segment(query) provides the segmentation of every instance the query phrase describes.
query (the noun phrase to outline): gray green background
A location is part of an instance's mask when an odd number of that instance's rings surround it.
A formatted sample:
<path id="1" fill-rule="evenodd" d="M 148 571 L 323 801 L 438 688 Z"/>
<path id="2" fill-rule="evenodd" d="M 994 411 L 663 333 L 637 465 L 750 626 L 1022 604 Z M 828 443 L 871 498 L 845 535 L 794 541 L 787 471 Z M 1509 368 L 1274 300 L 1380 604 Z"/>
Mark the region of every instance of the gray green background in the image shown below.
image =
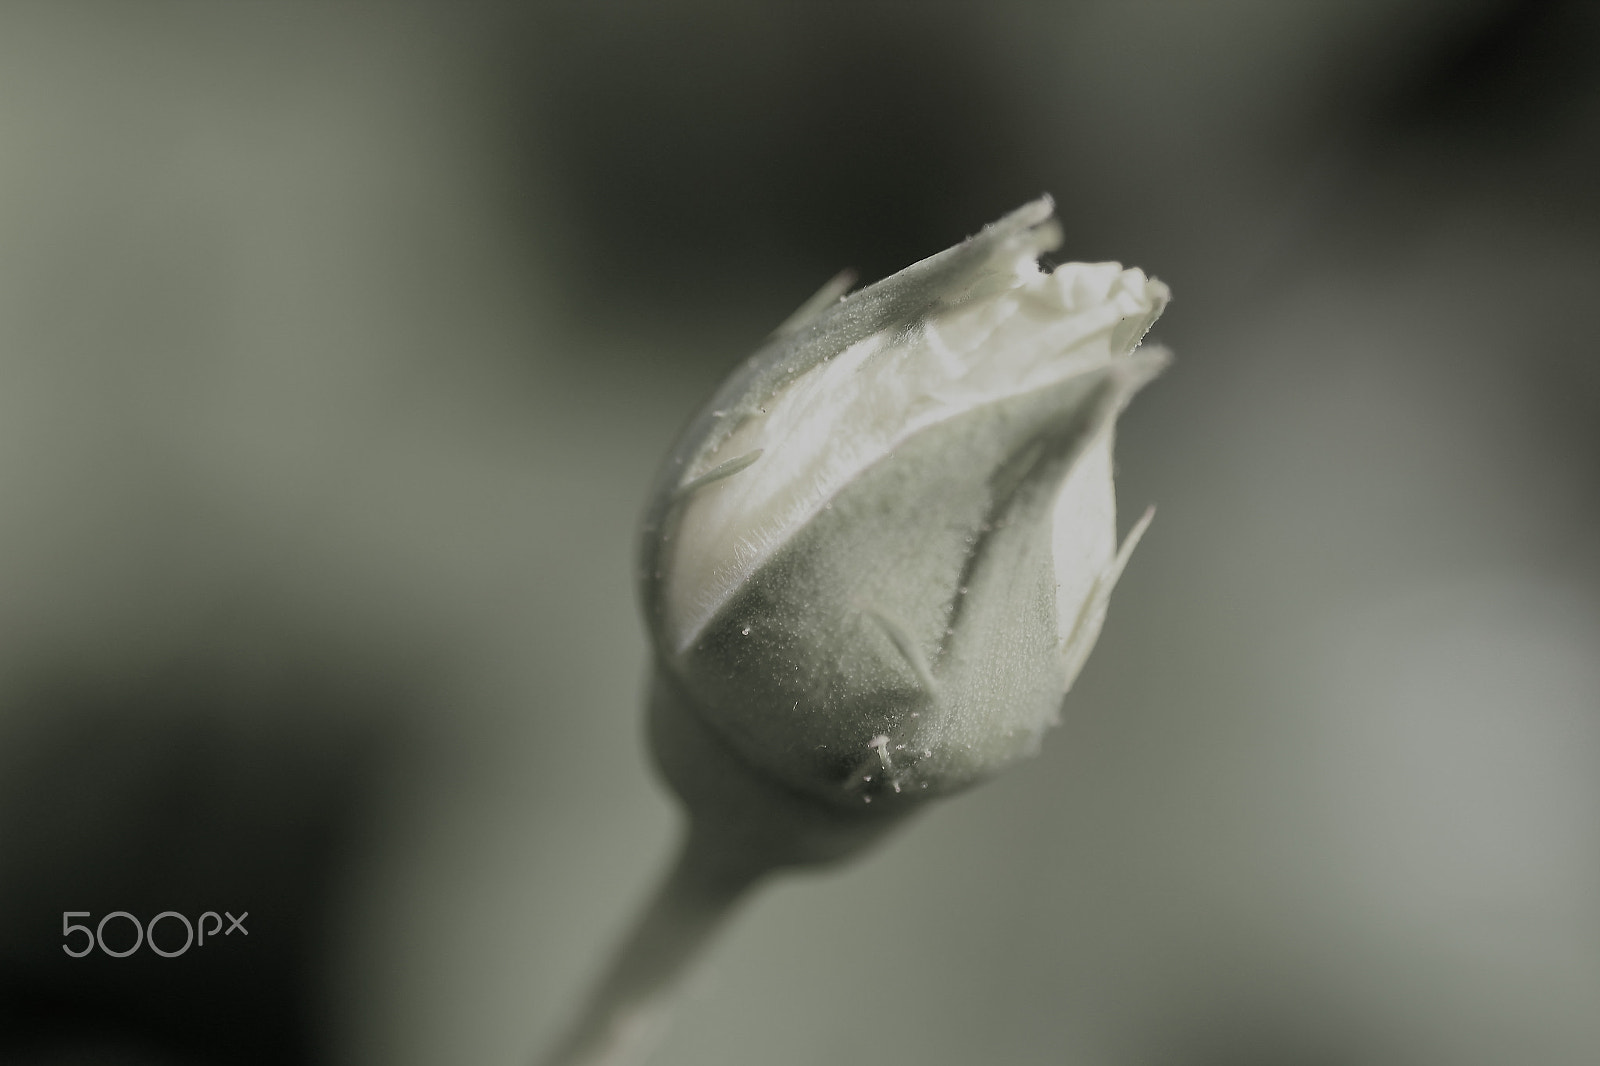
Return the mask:
<path id="1" fill-rule="evenodd" d="M 1044 190 L 1056 195 L 1068 259 L 1121 259 L 1169 282 L 1176 298 L 1154 333 L 1178 358 L 1122 421 L 1118 486 L 1125 522 L 1154 502 L 1157 518 L 1123 578 L 1100 644 L 1040 758 L 928 814 L 856 866 L 775 886 L 739 916 L 693 983 L 660 1065 L 1586 1066 L 1600 1060 L 1600 260 L 1600 14 L 1592 4 L 1434 0 L 1172 3 L 635 5 L 12 3 L 0 10 L 0 1056 L 25 1063 L 517 1064 L 552 1037 L 670 850 L 678 820 L 640 745 L 645 643 L 630 584 L 633 528 L 658 457 L 718 378 L 839 267 L 872 280 L 948 245 Z M 250 934 L 172 960 L 63 957 L 59 912 L 250 910 Z"/>

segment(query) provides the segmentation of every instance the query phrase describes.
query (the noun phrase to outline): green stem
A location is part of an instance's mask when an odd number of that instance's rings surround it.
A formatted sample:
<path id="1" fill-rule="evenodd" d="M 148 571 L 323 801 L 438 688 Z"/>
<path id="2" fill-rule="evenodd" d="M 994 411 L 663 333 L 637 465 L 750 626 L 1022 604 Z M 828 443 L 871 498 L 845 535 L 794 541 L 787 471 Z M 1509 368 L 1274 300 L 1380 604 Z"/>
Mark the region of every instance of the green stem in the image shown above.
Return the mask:
<path id="1" fill-rule="evenodd" d="M 678 982 L 752 887 L 771 867 L 749 853 L 691 829 L 686 835 L 676 859 L 588 999 L 576 1023 L 543 1061 L 541 1066 L 633 1066 L 646 1060 L 665 1035 Z"/>

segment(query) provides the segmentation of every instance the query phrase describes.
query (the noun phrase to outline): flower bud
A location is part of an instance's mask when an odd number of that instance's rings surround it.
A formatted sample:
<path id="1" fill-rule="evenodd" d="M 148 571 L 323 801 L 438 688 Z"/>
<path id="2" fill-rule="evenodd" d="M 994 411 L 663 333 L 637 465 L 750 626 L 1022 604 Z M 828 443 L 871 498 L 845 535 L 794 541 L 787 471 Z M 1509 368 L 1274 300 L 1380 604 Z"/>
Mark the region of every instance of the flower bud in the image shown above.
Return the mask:
<path id="1" fill-rule="evenodd" d="M 842 300 L 779 333 L 737 371 L 687 429 L 661 474 L 644 530 L 641 580 L 647 619 L 663 679 L 676 704 L 755 774 L 828 805 L 891 809 L 975 783 L 1037 749 L 1100 632 L 1110 592 L 1149 516 L 1117 547 L 1111 441 L 1116 415 L 1167 360 L 1161 350 L 1135 349 L 1169 298 L 1165 285 L 1117 263 L 1067 264 L 1045 273 L 1036 261 L 1060 239 L 1048 197 L 1025 206 L 963 243 Z"/>

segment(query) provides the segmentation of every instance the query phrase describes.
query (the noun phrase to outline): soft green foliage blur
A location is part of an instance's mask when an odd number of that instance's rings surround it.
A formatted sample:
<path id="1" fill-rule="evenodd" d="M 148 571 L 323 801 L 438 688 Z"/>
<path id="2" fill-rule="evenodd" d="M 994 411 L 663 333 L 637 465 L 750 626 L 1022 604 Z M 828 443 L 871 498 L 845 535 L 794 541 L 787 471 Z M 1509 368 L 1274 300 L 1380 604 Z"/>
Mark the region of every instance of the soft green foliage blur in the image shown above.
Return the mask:
<path id="1" fill-rule="evenodd" d="M 248 1014 L 238 1035 L 304 1016 L 305 1046 L 350 1066 L 521 1062 L 552 1035 L 671 846 L 677 812 L 647 770 L 639 733 L 646 645 L 632 587 L 635 526 L 655 467 L 682 421 L 736 362 L 837 267 L 883 274 L 1051 190 L 1066 232 L 1063 257 L 1135 262 L 1171 283 L 1176 300 L 1152 336 L 1181 357 L 1121 421 L 1117 491 L 1126 516 L 1159 505 L 1093 655 L 1041 757 L 938 809 L 857 865 L 767 893 L 714 951 L 660 1063 L 1590 1063 L 1600 1059 L 1600 238 L 1585 145 L 1596 85 L 1559 51 L 1589 20 L 1447 3 L 870 5 L 843 22 L 830 5 L 664 6 L 648 12 L 407 6 L 14 4 L 0 12 L 0 975 L 87 1014 L 128 1002 L 148 1057 L 192 1036 L 205 970 L 110 971 L 93 997 L 60 967 L 59 911 L 94 904 L 153 912 L 233 862 L 238 896 L 287 880 L 254 938 L 264 960 L 288 939 L 283 1008 Z M 319 752 L 378 751 L 334 847 L 296 851 Z M 167 739 L 198 730 L 245 771 L 191 767 Z M 1451 57 L 1511 72 L 1442 97 Z M 1466 48 L 1530 33 L 1532 61 Z M 125 696 L 168 674 L 190 701 Z M 39 694 L 88 685 L 96 706 Z"/>

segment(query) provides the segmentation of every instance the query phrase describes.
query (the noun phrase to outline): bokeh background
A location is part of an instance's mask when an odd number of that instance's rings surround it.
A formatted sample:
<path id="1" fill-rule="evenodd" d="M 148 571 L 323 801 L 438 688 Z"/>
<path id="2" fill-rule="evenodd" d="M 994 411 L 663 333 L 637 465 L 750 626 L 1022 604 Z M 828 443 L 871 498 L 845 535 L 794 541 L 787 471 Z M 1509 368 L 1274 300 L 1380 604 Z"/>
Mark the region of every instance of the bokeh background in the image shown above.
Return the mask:
<path id="1" fill-rule="evenodd" d="M 1516 0 L 1237 0 L 949 4 L 151 3 L 8 3 L 0 11 L 0 1059 L 23 1063 L 519 1064 L 553 1037 L 672 847 L 678 814 L 649 771 L 639 731 L 645 645 L 630 586 L 633 528 L 658 457 L 717 379 L 839 267 L 871 280 L 943 248 L 1043 190 L 1056 195 L 1069 258 L 1136 263 L 1170 283 L 1176 299 L 1154 334 L 1178 359 L 1123 420 L 1118 487 L 1125 512 L 1160 509 L 1118 592 L 1104 636 L 1041 758 L 929 814 L 851 868 L 776 885 L 741 914 L 693 984 L 661 1065 L 1425 1066 L 1600 1062 L 1600 6 Z M 249 910 L 248 930 L 176 957 L 65 958 L 60 912 Z"/>

